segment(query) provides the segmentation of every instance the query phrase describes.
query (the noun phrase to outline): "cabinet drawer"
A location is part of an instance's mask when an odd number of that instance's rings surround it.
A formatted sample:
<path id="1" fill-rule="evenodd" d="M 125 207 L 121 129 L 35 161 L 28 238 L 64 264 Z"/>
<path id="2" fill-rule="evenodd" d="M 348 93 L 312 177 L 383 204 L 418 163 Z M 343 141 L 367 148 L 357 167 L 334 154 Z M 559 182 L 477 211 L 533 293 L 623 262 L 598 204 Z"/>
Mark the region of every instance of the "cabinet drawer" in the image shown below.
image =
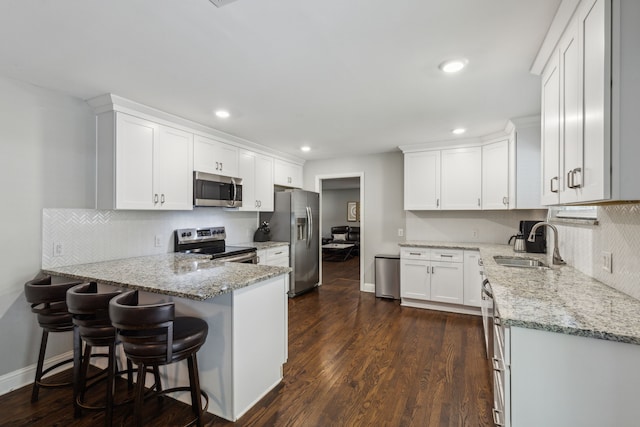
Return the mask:
<path id="1" fill-rule="evenodd" d="M 401 248 L 401 258 L 406 259 L 413 259 L 430 260 L 430 250 L 426 248 Z"/>
<path id="2" fill-rule="evenodd" d="M 464 258 L 463 251 L 461 250 L 431 249 L 431 260 L 435 261 L 450 262 L 462 263 Z"/>
<path id="3" fill-rule="evenodd" d="M 285 257 L 289 257 L 289 253 L 288 248 L 287 246 L 279 246 L 281 247 L 276 247 L 267 249 L 266 252 L 266 256 L 268 260 L 271 260 L 280 258 Z"/>

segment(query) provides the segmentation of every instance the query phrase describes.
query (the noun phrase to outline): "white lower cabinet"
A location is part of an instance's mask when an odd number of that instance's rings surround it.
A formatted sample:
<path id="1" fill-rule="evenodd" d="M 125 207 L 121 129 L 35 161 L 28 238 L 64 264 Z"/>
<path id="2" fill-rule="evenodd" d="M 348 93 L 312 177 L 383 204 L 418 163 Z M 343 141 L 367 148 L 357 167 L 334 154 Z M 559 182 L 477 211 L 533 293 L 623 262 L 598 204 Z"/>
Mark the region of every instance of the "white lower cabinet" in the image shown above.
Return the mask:
<path id="1" fill-rule="evenodd" d="M 281 246 L 273 247 L 265 249 L 258 250 L 259 263 L 257 264 L 263 265 L 278 266 L 285 267 L 289 267 L 289 245 L 283 245 Z"/>
<path id="2" fill-rule="evenodd" d="M 479 251 L 469 250 L 464 250 L 464 275 L 463 304 L 467 306 L 480 307 L 482 302 L 481 295 L 481 289 L 483 277 L 482 263 Z"/>
<path id="3" fill-rule="evenodd" d="M 505 380 L 504 384 L 505 408 L 504 427 L 563 427 L 570 426 L 591 427 L 614 426 L 637 426 L 640 419 L 640 405 L 636 402 L 640 388 L 640 371 L 637 366 L 640 355 L 640 345 L 622 343 L 613 341 L 518 327 L 505 327 L 504 332 Z"/>
<path id="4" fill-rule="evenodd" d="M 425 305 L 421 302 L 444 303 L 443 308 L 448 304 L 452 306 L 464 306 L 464 273 L 465 269 L 464 260 L 464 251 L 455 249 L 429 248 L 401 248 L 401 296 L 403 305 L 427 308 L 439 308 Z M 478 284 L 478 295 L 480 288 L 480 284 Z"/>

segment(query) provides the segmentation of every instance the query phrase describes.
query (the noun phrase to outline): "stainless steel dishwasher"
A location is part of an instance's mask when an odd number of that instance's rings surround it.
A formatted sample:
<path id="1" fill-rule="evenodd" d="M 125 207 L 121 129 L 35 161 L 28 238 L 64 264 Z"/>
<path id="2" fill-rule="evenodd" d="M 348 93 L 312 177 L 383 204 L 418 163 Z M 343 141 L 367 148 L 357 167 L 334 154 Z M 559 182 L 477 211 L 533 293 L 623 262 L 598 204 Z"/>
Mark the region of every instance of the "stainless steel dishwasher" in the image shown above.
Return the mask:
<path id="1" fill-rule="evenodd" d="M 375 256 L 375 296 L 378 297 L 396 299 L 400 299 L 400 255 L 387 255 L 381 254 Z"/>

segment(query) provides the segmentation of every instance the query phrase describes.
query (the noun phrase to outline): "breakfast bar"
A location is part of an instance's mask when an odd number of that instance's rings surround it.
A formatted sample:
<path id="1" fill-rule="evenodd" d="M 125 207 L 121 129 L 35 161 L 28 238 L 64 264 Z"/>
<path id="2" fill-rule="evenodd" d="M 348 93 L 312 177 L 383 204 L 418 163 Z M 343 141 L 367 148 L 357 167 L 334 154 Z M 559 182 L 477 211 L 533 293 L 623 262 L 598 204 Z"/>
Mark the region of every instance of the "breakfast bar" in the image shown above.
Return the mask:
<path id="1" fill-rule="evenodd" d="M 287 359 L 287 293 L 290 268 L 249 264 L 218 262 L 200 254 L 165 254 L 51 268 L 42 271 L 47 274 L 98 282 L 102 288 L 117 287 L 140 290 L 140 303 L 174 302 L 179 315 L 195 316 L 205 320 L 209 327 L 208 338 L 198 354 L 201 387 L 209 396 L 208 412 L 234 422 L 282 380 L 283 365 Z M 166 389 L 189 382 L 186 362 L 161 371 Z M 179 400 L 190 403 L 190 395 L 176 395 Z"/>

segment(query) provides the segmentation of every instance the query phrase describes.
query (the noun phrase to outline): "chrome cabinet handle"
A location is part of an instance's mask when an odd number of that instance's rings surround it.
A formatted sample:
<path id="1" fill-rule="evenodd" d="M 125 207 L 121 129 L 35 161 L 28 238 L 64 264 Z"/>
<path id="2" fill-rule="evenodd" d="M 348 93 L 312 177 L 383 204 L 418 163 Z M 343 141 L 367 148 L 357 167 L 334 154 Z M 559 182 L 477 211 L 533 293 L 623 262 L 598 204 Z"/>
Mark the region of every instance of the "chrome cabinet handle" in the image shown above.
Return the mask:
<path id="1" fill-rule="evenodd" d="M 219 162 L 216 161 L 215 164 L 216 162 L 216 171 L 217 171 L 221 170 L 219 168 Z"/>
<path id="2" fill-rule="evenodd" d="M 223 171 L 223 164 L 224 163 L 220 162 L 220 171 Z"/>
<path id="3" fill-rule="evenodd" d="M 503 197 L 503 203 L 504 205 L 508 205 L 508 197 Z"/>
<path id="4" fill-rule="evenodd" d="M 502 412 L 494 408 L 492 408 L 493 419 L 495 426 L 500 427 L 504 427 L 504 423 L 502 422 L 500 422 L 498 414 Z"/>
<path id="5" fill-rule="evenodd" d="M 440 201 L 438 197 L 436 200 L 436 206 L 439 207 L 440 205 Z"/>
<path id="6" fill-rule="evenodd" d="M 413 255 L 420 256 L 421 254 L 422 253 L 411 252 L 408 254 Z"/>
<path id="7" fill-rule="evenodd" d="M 557 184 L 559 180 L 559 177 L 556 176 L 556 177 L 551 178 L 550 183 L 550 191 L 554 193 L 558 193 L 559 191 L 559 189 L 557 187 L 554 191 L 554 180 Z"/>
<path id="8" fill-rule="evenodd" d="M 481 205 L 481 200 L 482 199 L 478 198 L 478 207 L 482 206 Z"/>
<path id="9" fill-rule="evenodd" d="M 165 195 L 163 194 L 161 194 L 161 198 L 160 200 L 161 204 L 164 204 L 165 202 Z"/>
<path id="10" fill-rule="evenodd" d="M 575 181 L 575 177 L 576 173 L 581 173 L 582 169 L 580 168 L 575 168 L 568 172 L 568 187 L 573 189 L 578 188 L 579 188 L 583 185 L 581 183 L 576 185 Z"/>
<path id="11" fill-rule="evenodd" d="M 452 258 L 453 256 L 454 255 L 446 254 L 440 254 L 440 257 Z"/>
<path id="12" fill-rule="evenodd" d="M 483 262 L 482 258 L 478 258 L 478 264 L 479 266 L 483 266 Z"/>
<path id="13" fill-rule="evenodd" d="M 157 204 L 158 202 L 158 194 L 156 194 L 158 193 L 154 194 L 154 204 Z"/>
<path id="14" fill-rule="evenodd" d="M 493 370 L 497 372 L 502 373 L 504 370 L 504 368 L 500 366 L 501 360 L 493 356 L 492 361 Z"/>

